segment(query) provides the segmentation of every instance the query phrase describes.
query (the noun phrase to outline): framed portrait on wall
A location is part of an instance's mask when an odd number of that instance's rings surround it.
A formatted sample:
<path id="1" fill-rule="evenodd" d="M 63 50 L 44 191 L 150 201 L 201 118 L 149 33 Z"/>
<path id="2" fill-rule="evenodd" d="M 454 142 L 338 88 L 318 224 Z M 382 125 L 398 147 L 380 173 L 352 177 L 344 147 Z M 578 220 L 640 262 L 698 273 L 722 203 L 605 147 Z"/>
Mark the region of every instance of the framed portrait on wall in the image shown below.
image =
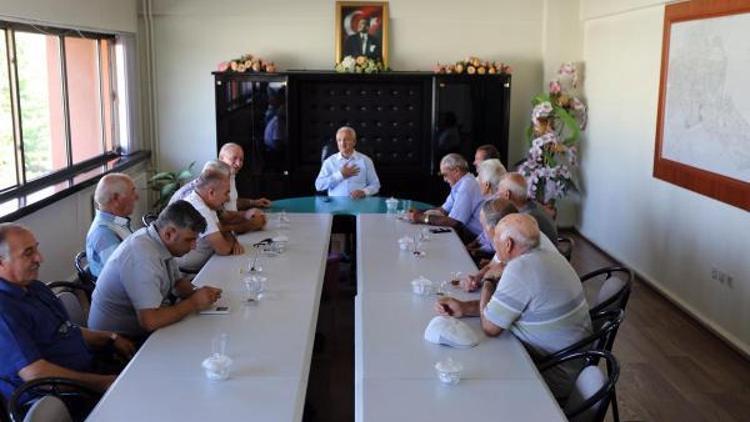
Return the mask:
<path id="1" fill-rule="evenodd" d="M 337 1 L 335 19 L 336 63 L 340 62 L 345 56 L 364 56 L 380 61 L 388 67 L 389 19 L 387 2 L 361 2 Z"/>
<path id="2" fill-rule="evenodd" d="M 750 69 L 750 1 L 726 1 L 695 0 L 665 6 L 661 71 L 653 176 L 657 178 L 740 208 L 750 211 L 750 88 L 747 77 Z"/>

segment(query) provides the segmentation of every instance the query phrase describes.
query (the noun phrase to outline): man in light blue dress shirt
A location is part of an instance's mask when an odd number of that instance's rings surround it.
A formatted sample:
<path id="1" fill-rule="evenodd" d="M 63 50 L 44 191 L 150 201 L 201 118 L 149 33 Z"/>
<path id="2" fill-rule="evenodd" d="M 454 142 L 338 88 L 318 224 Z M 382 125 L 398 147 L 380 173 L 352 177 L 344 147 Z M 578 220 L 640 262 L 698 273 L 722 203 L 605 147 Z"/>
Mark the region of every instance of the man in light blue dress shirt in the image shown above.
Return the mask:
<path id="1" fill-rule="evenodd" d="M 349 196 L 356 199 L 377 194 L 380 188 L 380 183 L 372 160 L 364 154 L 355 151 L 356 141 L 356 132 L 351 127 L 343 126 L 336 132 L 336 141 L 339 152 L 331 156 L 324 161 L 315 183 L 316 190 L 321 191 L 327 190 L 329 196 Z"/>
<path id="2" fill-rule="evenodd" d="M 441 207 L 423 212 L 414 210 L 409 213 L 410 222 L 444 226 L 458 227 L 460 222 L 466 234 L 462 238 L 472 240 L 482 232 L 482 226 L 479 218 L 481 206 L 484 201 L 479 185 L 473 175 L 468 172 L 468 163 L 460 154 L 452 153 L 442 158 L 440 165 L 440 171 L 443 178 L 451 187 L 450 193 Z"/>
<path id="3" fill-rule="evenodd" d="M 124 239 L 128 237 L 133 231 L 130 225 L 130 216 L 133 212 L 136 203 L 139 198 L 136 187 L 133 181 L 128 175 L 120 173 L 112 173 L 103 177 L 97 185 L 94 196 L 97 207 L 96 216 L 92 222 L 86 238 L 86 253 L 89 266 L 89 270 L 94 277 L 98 277 L 109 257 Z"/>

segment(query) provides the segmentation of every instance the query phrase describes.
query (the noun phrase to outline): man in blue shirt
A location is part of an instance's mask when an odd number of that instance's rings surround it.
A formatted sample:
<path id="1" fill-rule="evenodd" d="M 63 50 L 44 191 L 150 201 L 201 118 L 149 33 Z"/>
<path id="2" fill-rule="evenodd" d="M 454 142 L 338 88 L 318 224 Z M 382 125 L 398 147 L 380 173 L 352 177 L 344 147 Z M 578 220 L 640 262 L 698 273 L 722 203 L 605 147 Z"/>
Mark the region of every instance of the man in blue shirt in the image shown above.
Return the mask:
<path id="1" fill-rule="evenodd" d="M 72 324 L 62 303 L 45 284 L 37 280 L 40 265 L 43 259 L 34 236 L 28 229 L 13 223 L 0 224 L 0 351 L 0 392 L 7 400 L 14 390 L 25 382 L 44 377 L 61 377 L 79 381 L 99 391 L 105 391 L 114 380 L 114 375 L 93 374 L 94 362 L 90 348 L 102 348 L 113 346 L 118 353 L 130 358 L 135 350 L 132 342 L 112 332 L 89 330 Z"/>
<path id="2" fill-rule="evenodd" d="M 411 222 L 443 226 L 459 227 L 459 223 L 467 233 L 464 237 L 470 240 L 475 238 L 482 232 L 482 226 L 479 217 L 481 206 L 484 201 L 479 185 L 474 177 L 468 171 L 468 162 L 459 154 L 451 153 L 442 158 L 440 165 L 440 171 L 444 181 L 451 186 L 451 191 L 441 207 L 423 212 L 415 210 L 409 211 L 409 218 Z"/>
<path id="3" fill-rule="evenodd" d="M 329 196 L 349 196 L 356 199 L 377 194 L 380 188 L 380 183 L 372 160 L 364 154 L 355 151 L 356 141 L 356 132 L 350 127 L 344 126 L 339 129 L 336 134 L 337 145 L 339 152 L 327 158 L 323 163 L 315 184 L 316 190 L 321 191 L 327 190 Z"/>
<path id="4" fill-rule="evenodd" d="M 87 234 L 86 241 L 86 253 L 89 265 L 89 270 L 94 277 L 98 277 L 108 258 L 121 242 L 133 232 L 130 223 L 130 216 L 134 210 L 135 204 L 139 197 L 133 180 L 127 175 L 120 173 L 111 173 L 103 177 L 97 185 L 94 196 L 97 207 L 96 215 Z"/>

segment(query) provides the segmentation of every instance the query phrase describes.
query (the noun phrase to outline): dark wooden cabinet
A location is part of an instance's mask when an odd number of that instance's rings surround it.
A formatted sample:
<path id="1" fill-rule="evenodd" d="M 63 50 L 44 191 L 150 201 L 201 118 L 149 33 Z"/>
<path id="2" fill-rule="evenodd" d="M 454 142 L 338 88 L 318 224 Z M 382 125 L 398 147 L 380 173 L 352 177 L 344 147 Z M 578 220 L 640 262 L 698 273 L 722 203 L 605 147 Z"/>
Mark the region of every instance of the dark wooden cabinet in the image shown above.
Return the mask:
<path id="1" fill-rule="evenodd" d="M 382 186 L 380 195 L 406 197 L 439 204 L 449 189 L 437 175 L 440 157 L 448 152 L 459 152 L 472 162 L 475 147 L 490 142 L 498 147 L 507 166 L 510 79 L 509 75 L 485 75 L 481 76 L 439 75 L 423 72 L 391 72 L 372 75 L 339 74 L 332 72 L 291 71 L 281 74 L 244 74 L 215 72 L 217 131 L 217 149 L 227 142 L 236 142 L 244 147 L 246 154 L 246 166 L 238 177 L 240 195 L 255 196 L 262 195 L 274 198 L 314 194 L 314 180 L 319 170 L 324 149 L 335 150 L 335 131 L 345 125 L 353 127 L 358 133 L 357 149 L 373 158 Z"/>

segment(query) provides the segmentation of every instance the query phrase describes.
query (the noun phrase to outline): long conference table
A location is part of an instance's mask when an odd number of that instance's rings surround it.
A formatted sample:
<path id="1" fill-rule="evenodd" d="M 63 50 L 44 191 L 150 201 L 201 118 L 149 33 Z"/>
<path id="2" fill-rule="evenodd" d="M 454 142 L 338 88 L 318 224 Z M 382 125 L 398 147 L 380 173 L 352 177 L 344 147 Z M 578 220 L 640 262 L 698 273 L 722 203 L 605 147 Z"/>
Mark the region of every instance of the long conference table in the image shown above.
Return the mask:
<path id="1" fill-rule="evenodd" d="M 302 419 L 332 221 L 332 214 L 289 213 L 290 228 L 279 227 L 278 217 L 270 216 L 267 230 L 244 235 L 239 238 L 249 252 L 251 244 L 282 232 L 290 237 L 286 252 L 278 256 L 258 258 L 269 285 L 260 303 L 247 303 L 243 283 L 252 256 L 212 257 L 193 281 L 197 285 L 212 285 L 224 289 L 223 300 L 231 306 L 228 315 L 192 315 L 151 335 L 89 416 L 90 421 L 222 421 L 227 420 L 298 421 Z M 566 419 L 521 344 L 509 333 L 490 339 L 483 336 L 480 344 L 473 349 L 455 349 L 425 342 L 423 331 L 432 317 L 435 298 L 412 295 L 410 281 L 421 275 L 437 282 L 448 279 L 453 271 L 469 272 L 476 269 L 455 233 L 434 234 L 423 244 L 424 258 L 398 249 L 397 239 L 423 228 L 398 220 L 393 214 L 373 214 L 357 213 L 357 295 L 355 299 L 355 417 L 357 421 L 433 421 L 437 418 L 500 418 L 504 420 L 551 421 Z M 229 334 L 227 353 L 233 360 L 230 379 L 218 382 L 208 380 L 200 363 L 212 352 L 211 340 L 222 333 Z M 441 385 L 435 373 L 434 363 L 450 356 L 464 365 L 463 380 L 456 386 Z M 447 293 L 464 299 L 478 297 L 450 288 Z M 466 318 L 471 327 L 481 334 L 478 318 Z"/>

